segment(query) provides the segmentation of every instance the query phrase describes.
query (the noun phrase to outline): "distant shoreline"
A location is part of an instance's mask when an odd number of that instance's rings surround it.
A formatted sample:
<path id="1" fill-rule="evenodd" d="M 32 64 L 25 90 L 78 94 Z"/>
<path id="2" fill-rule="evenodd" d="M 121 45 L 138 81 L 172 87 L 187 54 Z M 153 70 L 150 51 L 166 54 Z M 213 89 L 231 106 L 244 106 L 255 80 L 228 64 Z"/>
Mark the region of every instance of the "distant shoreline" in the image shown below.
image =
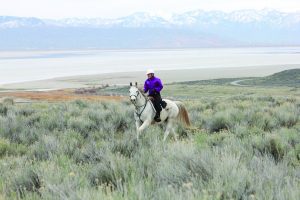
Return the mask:
<path id="1" fill-rule="evenodd" d="M 73 88 L 91 87 L 96 86 L 108 84 L 109 85 L 125 85 L 130 83 L 128 82 L 137 82 L 142 85 L 146 78 L 145 71 L 135 71 L 133 72 L 121 72 L 100 74 L 90 75 L 84 75 L 63 77 L 44 80 L 32 81 L 18 83 L 6 84 L 0 85 L 0 91 L 7 91 L 16 90 L 20 91 L 25 90 L 33 90 L 37 91 L 50 90 L 55 90 Z M 156 72 L 157 76 L 161 78 L 164 83 L 182 82 L 187 81 L 205 80 L 223 78 L 232 78 L 255 77 L 260 77 L 270 75 L 274 73 L 289 69 L 300 68 L 300 64 L 296 65 L 282 65 L 262 66 L 242 67 L 220 68 L 207 68 L 179 70 L 162 70 Z"/>

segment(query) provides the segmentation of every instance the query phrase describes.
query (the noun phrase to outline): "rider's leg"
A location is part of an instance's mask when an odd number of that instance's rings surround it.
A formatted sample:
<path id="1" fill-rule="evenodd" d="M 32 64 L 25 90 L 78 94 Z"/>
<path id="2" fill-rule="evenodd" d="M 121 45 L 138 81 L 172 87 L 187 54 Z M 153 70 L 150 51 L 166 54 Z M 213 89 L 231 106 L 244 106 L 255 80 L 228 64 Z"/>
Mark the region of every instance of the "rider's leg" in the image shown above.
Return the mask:
<path id="1" fill-rule="evenodd" d="M 156 114 L 154 120 L 155 118 L 155 121 L 159 122 L 161 121 L 160 117 L 160 113 L 162 109 L 160 104 L 161 100 L 160 94 L 158 92 L 155 96 L 154 94 L 154 99 L 153 103 L 156 110 Z"/>

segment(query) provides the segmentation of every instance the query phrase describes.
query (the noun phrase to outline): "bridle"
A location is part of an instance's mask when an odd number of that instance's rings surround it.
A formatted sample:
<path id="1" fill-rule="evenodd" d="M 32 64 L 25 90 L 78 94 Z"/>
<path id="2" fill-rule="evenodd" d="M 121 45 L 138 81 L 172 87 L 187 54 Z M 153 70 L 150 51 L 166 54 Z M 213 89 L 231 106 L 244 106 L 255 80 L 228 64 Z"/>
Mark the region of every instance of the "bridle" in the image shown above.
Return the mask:
<path id="1" fill-rule="evenodd" d="M 145 101 L 144 105 L 139 106 L 132 102 L 134 105 L 136 109 L 136 112 L 135 112 L 138 117 L 142 123 L 142 121 L 141 118 L 140 118 L 146 107 L 149 100 L 150 99 L 148 99 L 143 95 L 145 97 Z M 138 99 L 138 96 L 142 94 L 141 93 L 138 89 L 136 92 L 138 94 L 134 95 L 135 94 L 130 95 L 130 99 L 132 97 L 136 97 L 134 98 Z M 143 106 L 143 108 L 139 114 L 138 112 L 139 108 L 142 108 Z"/>

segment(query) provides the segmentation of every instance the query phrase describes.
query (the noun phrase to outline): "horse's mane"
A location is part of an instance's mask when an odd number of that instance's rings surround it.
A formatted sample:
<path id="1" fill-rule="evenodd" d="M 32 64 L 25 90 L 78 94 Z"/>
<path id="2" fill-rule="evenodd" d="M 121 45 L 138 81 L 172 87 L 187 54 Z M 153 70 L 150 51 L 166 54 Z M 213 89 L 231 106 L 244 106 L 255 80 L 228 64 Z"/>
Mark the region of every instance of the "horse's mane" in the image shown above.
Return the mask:
<path id="1" fill-rule="evenodd" d="M 146 98 L 147 98 L 145 94 L 143 89 L 137 87 L 138 91 Z"/>

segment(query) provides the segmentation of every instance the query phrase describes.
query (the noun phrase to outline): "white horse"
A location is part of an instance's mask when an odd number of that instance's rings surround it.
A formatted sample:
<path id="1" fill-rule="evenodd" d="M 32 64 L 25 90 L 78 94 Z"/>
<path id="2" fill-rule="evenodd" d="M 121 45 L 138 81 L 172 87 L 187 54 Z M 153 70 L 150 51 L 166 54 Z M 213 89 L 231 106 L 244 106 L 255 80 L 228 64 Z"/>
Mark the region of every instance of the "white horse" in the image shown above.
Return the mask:
<path id="1" fill-rule="evenodd" d="M 164 135 L 164 142 L 168 136 L 171 131 L 174 135 L 175 140 L 177 140 L 176 134 L 174 128 L 174 123 L 179 120 L 182 123 L 187 126 L 190 126 L 190 122 L 189 120 L 188 113 L 185 107 L 182 102 L 176 101 L 172 101 L 167 99 L 163 99 L 168 105 L 162 110 L 160 114 L 161 122 L 155 122 L 154 117 L 156 113 L 155 109 L 150 99 L 145 96 L 144 92 L 137 87 L 137 82 L 134 87 L 131 82 L 129 91 L 130 95 L 130 99 L 132 103 L 135 107 L 135 111 L 134 115 L 136 123 L 137 135 L 137 140 L 139 139 L 139 135 L 149 126 L 156 123 L 160 124 L 162 123 L 166 123 L 166 129 Z"/>

